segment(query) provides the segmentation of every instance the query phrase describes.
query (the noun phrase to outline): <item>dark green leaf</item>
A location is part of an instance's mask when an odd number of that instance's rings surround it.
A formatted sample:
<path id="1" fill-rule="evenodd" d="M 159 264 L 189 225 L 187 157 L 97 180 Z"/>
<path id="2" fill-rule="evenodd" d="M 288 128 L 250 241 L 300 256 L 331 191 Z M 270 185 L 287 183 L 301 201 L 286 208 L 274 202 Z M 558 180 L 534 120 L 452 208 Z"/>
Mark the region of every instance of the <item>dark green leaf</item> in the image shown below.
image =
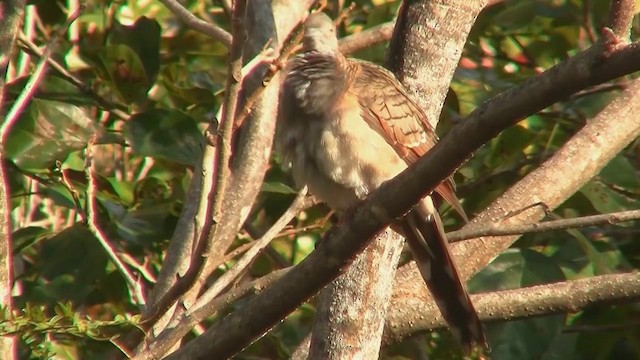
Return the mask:
<path id="1" fill-rule="evenodd" d="M 608 213 L 627 210 L 640 207 L 640 201 L 628 197 L 612 189 L 598 180 L 593 180 L 583 186 L 584 187 L 579 191 L 588 198 L 595 209 L 602 213 Z"/>
<path id="2" fill-rule="evenodd" d="M 600 174 L 600 178 L 608 184 L 614 184 L 622 187 L 629 191 L 640 191 L 640 175 L 631 163 L 628 158 L 623 155 L 619 154 L 610 161 L 603 169 Z"/>
<path id="3" fill-rule="evenodd" d="M 297 194 L 298 191 L 295 190 L 283 183 L 279 182 L 266 182 L 262 184 L 262 188 L 261 191 L 264 192 L 276 193 L 285 194 Z"/>
<path id="4" fill-rule="evenodd" d="M 152 82 L 145 72 L 143 65 L 139 57 L 133 49 L 126 45 L 117 44 L 107 46 L 100 51 L 98 55 L 98 59 L 101 65 L 98 69 L 102 69 L 102 76 L 113 84 L 118 93 L 123 100 L 128 103 L 139 101 L 145 98 L 147 91 L 151 88 Z"/>
<path id="5" fill-rule="evenodd" d="M 44 171 L 52 167 L 57 160 L 64 160 L 69 153 L 84 148 L 90 136 L 101 128 L 80 108 L 71 104 L 55 101 L 34 99 L 11 130 L 6 146 L 6 156 L 21 168 L 36 171 Z"/>
<path id="6" fill-rule="evenodd" d="M 131 117 L 124 127 L 124 133 L 135 152 L 140 155 L 166 159 L 192 166 L 199 160 L 202 149 L 201 144 L 202 134 L 193 119 L 183 113 L 174 110 L 157 109 L 137 114 Z"/>
<path id="7" fill-rule="evenodd" d="M 151 85 L 155 80 L 160 68 L 160 42 L 161 28 L 156 20 L 142 16 L 136 20 L 133 25 L 127 26 L 116 23 L 110 38 L 110 44 L 120 44 L 125 45 L 134 51 L 142 63 L 148 84 Z"/>

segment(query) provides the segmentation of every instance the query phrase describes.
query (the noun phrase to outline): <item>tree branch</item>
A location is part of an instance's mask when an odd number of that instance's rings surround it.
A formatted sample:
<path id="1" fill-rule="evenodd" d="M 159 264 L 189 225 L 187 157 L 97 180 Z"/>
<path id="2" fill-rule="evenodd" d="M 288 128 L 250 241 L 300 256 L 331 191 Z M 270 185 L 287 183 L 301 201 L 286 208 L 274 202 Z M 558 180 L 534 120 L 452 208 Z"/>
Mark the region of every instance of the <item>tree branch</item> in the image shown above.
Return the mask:
<path id="1" fill-rule="evenodd" d="M 246 1 L 241 0 L 234 2 L 233 23 L 233 36 L 226 89 L 227 90 L 223 107 L 223 117 L 220 123 L 222 129 L 216 138 L 216 144 L 213 158 L 214 162 L 213 173 L 216 177 L 211 188 L 203 202 L 206 209 L 203 216 L 204 224 L 201 229 L 196 228 L 197 239 L 196 247 L 187 270 L 184 275 L 169 288 L 147 311 L 147 315 L 142 323 L 142 328 L 148 328 L 152 325 L 171 308 L 177 299 L 194 286 L 204 271 L 207 261 L 211 260 L 208 255 L 213 245 L 213 237 L 220 222 L 222 208 L 229 175 L 229 163 L 231 155 L 231 142 L 233 123 L 240 87 L 244 41 L 244 21 L 246 6 Z M 219 133 L 211 124 L 208 131 L 212 133 Z"/>
<path id="2" fill-rule="evenodd" d="M 216 229 L 212 252 L 208 254 L 208 264 L 187 296 L 194 300 L 208 275 L 212 272 L 223 257 L 245 219 L 258 192 L 267 166 L 272 141 L 275 117 L 275 111 L 277 107 L 278 81 L 274 78 L 272 83 L 262 95 L 251 114 L 251 120 L 239 130 L 238 141 L 234 142 L 236 156 L 231 161 L 231 177 L 223 204 L 224 211 Z M 204 227 L 209 192 L 213 181 L 213 172 L 211 168 L 214 161 L 214 150 L 212 146 L 205 145 L 202 162 L 196 166 L 185 204 L 167 252 L 158 280 L 149 299 L 150 308 L 144 317 L 155 318 L 162 315 L 157 302 L 174 288 L 176 279 L 188 269 L 192 251 L 192 244 L 197 237 L 195 232 Z M 270 6 L 282 6 L 279 1 L 253 0 L 248 3 L 247 15 L 248 35 L 244 58 L 249 58 L 263 51 L 267 44 L 277 52 L 279 45 L 277 41 L 278 37 L 284 38 L 299 21 L 313 1 L 300 1 L 288 6 L 287 13 L 274 20 Z M 267 64 L 263 61 L 244 77 L 242 98 L 252 93 L 261 86 Z M 167 313 L 162 322 L 168 321 L 171 314 Z"/>
<path id="3" fill-rule="evenodd" d="M 93 151 L 97 134 L 93 134 L 88 142 L 85 153 L 85 173 L 87 181 L 86 195 L 87 199 L 86 221 L 89 231 L 93 234 L 123 277 L 133 303 L 140 306 L 145 305 L 145 300 L 143 292 L 139 282 L 135 278 L 128 268 L 120 258 L 115 249 L 110 243 L 107 237 L 98 224 L 98 215 L 96 195 L 97 186 L 94 174 L 95 172 L 94 151 Z"/>
<path id="4" fill-rule="evenodd" d="M 626 273 L 625 274 L 603 275 L 590 278 L 503 291 L 472 295 L 471 298 L 481 319 L 485 321 L 504 321 L 539 316 L 570 312 L 574 313 L 592 306 L 610 304 L 614 302 L 630 302 L 640 300 L 640 273 Z M 447 325 L 436 307 L 426 306 L 426 298 L 419 299 L 409 293 L 402 312 L 393 312 L 388 319 L 388 323 L 385 329 L 385 344 L 395 343 L 405 338 L 408 334 L 404 331 L 404 326 L 399 330 L 389 326 L 403 324 L 408 319 L 416 322 L 412 327 L 414 332 L 418 329 L 424 330 L 441 328 Z M 403 287 L 403 291 L 407 291 L 413 287 L 418 287 L 419 283 Z"/>
<path id="5" fill-rule="evenodd" d="M 403 2 L 389 47 L 389 62 L 392 66 L 392 70 L 408 89 L 410 94 L 426 113 L 430 123 L 435 130 L 452 77 L 459 61 L 466 39 L 477 16 L 486 5 L 487 0 L 465 1 L 436 0 L 428 1 Z M 429 66 L 423 66 L 424 61 L 429 61 Z"/>
<path id="6" fill-rule="evenodd" d="M 221 306 L 228 303 L 228 299 L 221 302 L 217 296 L 225 288 L 242 272 L 259 253 L 307 204 L 305 196 L 307 191 L 305 187 L 298 194 L 295 200 L 285 212 L 261 238 L 252 243 L 252 248 L 228 271 L 198 298 L 197 302 L 182 315 L 175 326 L 166 329 L 157 336 L 153 341 L 148 344 L 147 348 L 137 354 L 135 359 L 141 360 L 161 358 L 171 347 L 191 330 L 194 326 L 219 310 L 211 304 L 218 304 Z"/>
<path id="7" fill-rule="evenodd" d="M 369 47 L 373 45 L 387 41 L 391 38 L 393 31 L 395 21 L 385 23 L 381 24 L 343 38 L 339 39 L 339 48 L 342 54 L 350 54 Z"/>
<path id="8" fill-rule="evenodd" d="M 454 242 L 481 237 L 494 236 L 520 235 L 527 233 L 542 232 L 592 226 L 611 224 L 636 220 L 640 219 L 640 210 L 627 211 L 574 218 L 523 224 L 514 224 L 498 225 L 494 223 L 490 223 L 480 228 L 474 229 L 463 229 L 447 233 L 448 242 Z"/>
<path id="9" fill-rule="evenodd" d="M 232 36 L 225 30 L 215 25 L 198 18 L 176 0 L 158 0 L 167 8 L 180 20 L 188 27 L 194 30 L 202 33 L 218 41 L 228 48 L 232 47 Z"/>

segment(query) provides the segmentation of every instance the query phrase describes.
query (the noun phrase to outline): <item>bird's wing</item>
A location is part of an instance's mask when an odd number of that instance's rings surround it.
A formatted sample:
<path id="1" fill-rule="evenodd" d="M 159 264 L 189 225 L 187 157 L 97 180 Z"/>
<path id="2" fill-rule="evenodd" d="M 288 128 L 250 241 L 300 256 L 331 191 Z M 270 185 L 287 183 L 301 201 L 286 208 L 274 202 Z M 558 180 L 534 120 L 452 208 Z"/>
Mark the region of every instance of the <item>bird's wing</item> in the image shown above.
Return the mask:
<path id="1" fill-rule="evenodd" d="M 364 120 L 390 143 L 401 157 L 409 164 L 415 162 L 435 145 L 438 139 L 436 133 L 427 120 L 426 114 L 412 100 L 392 73 L 382 67 L 363 61 L 349 59 L 350 65 L 356 68 L 355 77 L 349 90 L 356 94 L 362 110 L 362 116 Z M 466 222 L 467 217 L 454 191 L 453 179 L 449 178 L 436 187 L 435 191 L 459 213 Z"/>

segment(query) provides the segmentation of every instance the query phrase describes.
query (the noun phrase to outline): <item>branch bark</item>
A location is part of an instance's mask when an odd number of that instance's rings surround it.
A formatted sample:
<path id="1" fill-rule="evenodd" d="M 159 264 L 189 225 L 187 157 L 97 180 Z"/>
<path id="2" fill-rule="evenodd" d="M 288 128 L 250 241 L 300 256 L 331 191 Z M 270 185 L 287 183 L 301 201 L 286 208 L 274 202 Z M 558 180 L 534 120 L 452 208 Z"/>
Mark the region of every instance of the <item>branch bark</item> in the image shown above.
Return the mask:
<path id="1" fill-rule="evenodd" d="M 408 89 L 413 98 L 425 111 L 431 124 L 435 130 L 452 77 L 459 61 L 465 43 L 470 30 L 480 12 L 487 4 L 487 0 L 465 1 L 438 0 L 428 1 L 403 2 L 389 47 L 388 60 L 392 70 Z"/>
<path id="2" fill-rule="evenodd" d="M 503 321 L 568 312 L 574 313 L 592 306 L 615 303 L 637 301 L 640 297 L 640 273 L 625 273 L 623 274 L 603 275 L 590 278 L 502 291 L 474 295 L 470 296 L 482 321 Z M 411 318 L 416 321 L 415 329 L 436 329 L 447 325 L 436 309 Z M 395 314 L 389 320 L 385 333 L 385 344 L 390 344 L 405 338 L 409 334 L 402 334 L 391 327 L 389 322 L 396 324 Z M 408 309 L 414 305 L 413 311 L 424 309 L 424 301 L 410 295 L 403 306 Z"/>
<path id="3" fill-rule="evenodd" d="M 235 154 L 242 154 L 231 158 L 230 175 L 226 182 L 228 186 L 221 206 L 226 210 L 220 214 L 215 232 L 209 235 L 216 238 L 206 239 L 211 246 L 207 258 L 206 266 L 185 298 L 192 301 L 200 291 L 207 278 L 219 264 L 249 212 L 258 193 L 268 164 L 274 129 L 279 86 L 277 73 L 267 87 L 251 113 L 251 118 L 244 126 L 240 128 L 232 141 Z M 145 314 L 145 318 L 155 318 L 163 316 L 155 330 L 159 333 L 170 320 L 171 312 L 164 313 L 167 304 L 160 303 L 176 285 L 178 280 L 188 271 L 194 242 L 199 236 L 207 221 L 208 196 L 212 187 L 214 173 L 213 168 L 215 149 L 209 145 L 205 145 L 202 162 L 196 166 L 185 204 L 165 258 L 158 280 L 149 299 L 149 307 Z M 285 1 L 252 0 L 248 4 L 247 10 L 248 40 L 245 45 L 245 59 L 250 59 L 256 54 L 260 53 L 267 45 L 277 51 L 281 45 L 278 40 L 286 37 L 309 7 L 315 1 L 311 0 L 300 1 L 290 5 Z M 269 64 L 263 61 L 243 78 L 241 97 L 245 97 L 263 85 L 262 80 Z M 276 10 L 283 6 L 287 6 L 287 12 Z"/>
<path id="4" fill-rule="evenodd" d="M 392 288 L 394 270 L 398 263 L 404 242 L 398 234 L 388 229 L 378 236 L 364 252 L 360 254 L 344 274 L 325 287 L 319 296 L 313 331 L 309 348 L 309 359 L 352 359 L 356 358 L 371 359 L 378 358 L 383 329 Z"/>
<path id="5" fill-rule="evenodd" d="M 473 231 L 492 223 L 497 227 L 514 225 L 539 221 L 545 214 L 539 207 L 534 207 L 504 221 L 504 216 L 513 211 L 518 211 L 534 203 L 542 202 L 552 209 L 557 207 L 600 171 L 611 159 L 640 134 L 640 103 L 638 95 L 640 91 L 640 80 L 634 80 L 629 87 L 573 137 L 551 158 L 516 184 L 460 231 Z M 385 342 L 393 342 L 425 329 L 423 319 L 435 317 L 439 311 L 424 289 L 414 285 L 421 279 L 414 264 L 409 264 L 398 271 L 396 278 L 396 286 L 386 326 Z M 465 278 L 469 278 L 512 244 L 520 235 L 485 237 L 470 241 L 459 242 L 451 246 L 458 258 L 467 260 L 459 263 L 461 272 Z"/>

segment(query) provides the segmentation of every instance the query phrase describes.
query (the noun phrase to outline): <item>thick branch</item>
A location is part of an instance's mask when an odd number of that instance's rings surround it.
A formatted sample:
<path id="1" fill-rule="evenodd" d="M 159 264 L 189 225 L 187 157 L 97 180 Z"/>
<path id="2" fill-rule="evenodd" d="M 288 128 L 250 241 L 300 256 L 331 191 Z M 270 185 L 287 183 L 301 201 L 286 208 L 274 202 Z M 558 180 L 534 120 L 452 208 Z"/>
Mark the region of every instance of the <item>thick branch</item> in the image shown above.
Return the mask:
<path id="1" fill-rule="evenodd" d="M 519 319 L 528 317 L 570 312 L 577 312 L 591 306 L 609 304 L 613 302 L 630 302 L 640 300 L 640 273 L 627 273 L 625 274 L 605 275 L 584 279 L 503 291 L 472 295 L 471 298 L 481 319 L 485 321 L 501 321 Z M 417 288 L 420 284 L 410 284 L 402 289 L 408 296 L 403 306 L 404 312 L 394 312 L 388 320 L 392 324 L 399 324 L 397 317 L 411 318 L 415 323 L 413 327 L 417 329 L 435 329 L 447 326 L 437 308 L 425 305 L 427 300 L 417 298 L 411 293 L 410 288 Z M 390 344 L 398 341 L 404 338 L 403 333 L 387 325 L 385 329 L 385 343 Z M 411 316 L 410 312 L 417 313 L 421 316 Z"/>
<path id="2" fill-rule="evenodd" d="M 378 357 L 387 310 L 392 290 L 393 275 L 401 254 L 404 241 L 400 236 L 388 228 L 375 239 L 367 249 L 361 253 L 347 271 L 324 288 L 319 296 L 313 331 L 310 342 L 308 359 L 352 359 L 360 357 L 364 359 L 374 359 Z"/>
<path id="3" fill-rule="evenodd" d="M 433 0 L 431 1 L 404 1 L 400 9 L 398 19 L 389 48 L 390 63 L 394 72 L 408 89 L 410 93 L 426 113 L 430 123 L 435 129 L 452 78 L 460 57 L 469 32 L 476 18 L 488 1 L 484 0 L 469 1 Z M 424 66 L 425 61 L 429 61 L 429 66 Z"/>

